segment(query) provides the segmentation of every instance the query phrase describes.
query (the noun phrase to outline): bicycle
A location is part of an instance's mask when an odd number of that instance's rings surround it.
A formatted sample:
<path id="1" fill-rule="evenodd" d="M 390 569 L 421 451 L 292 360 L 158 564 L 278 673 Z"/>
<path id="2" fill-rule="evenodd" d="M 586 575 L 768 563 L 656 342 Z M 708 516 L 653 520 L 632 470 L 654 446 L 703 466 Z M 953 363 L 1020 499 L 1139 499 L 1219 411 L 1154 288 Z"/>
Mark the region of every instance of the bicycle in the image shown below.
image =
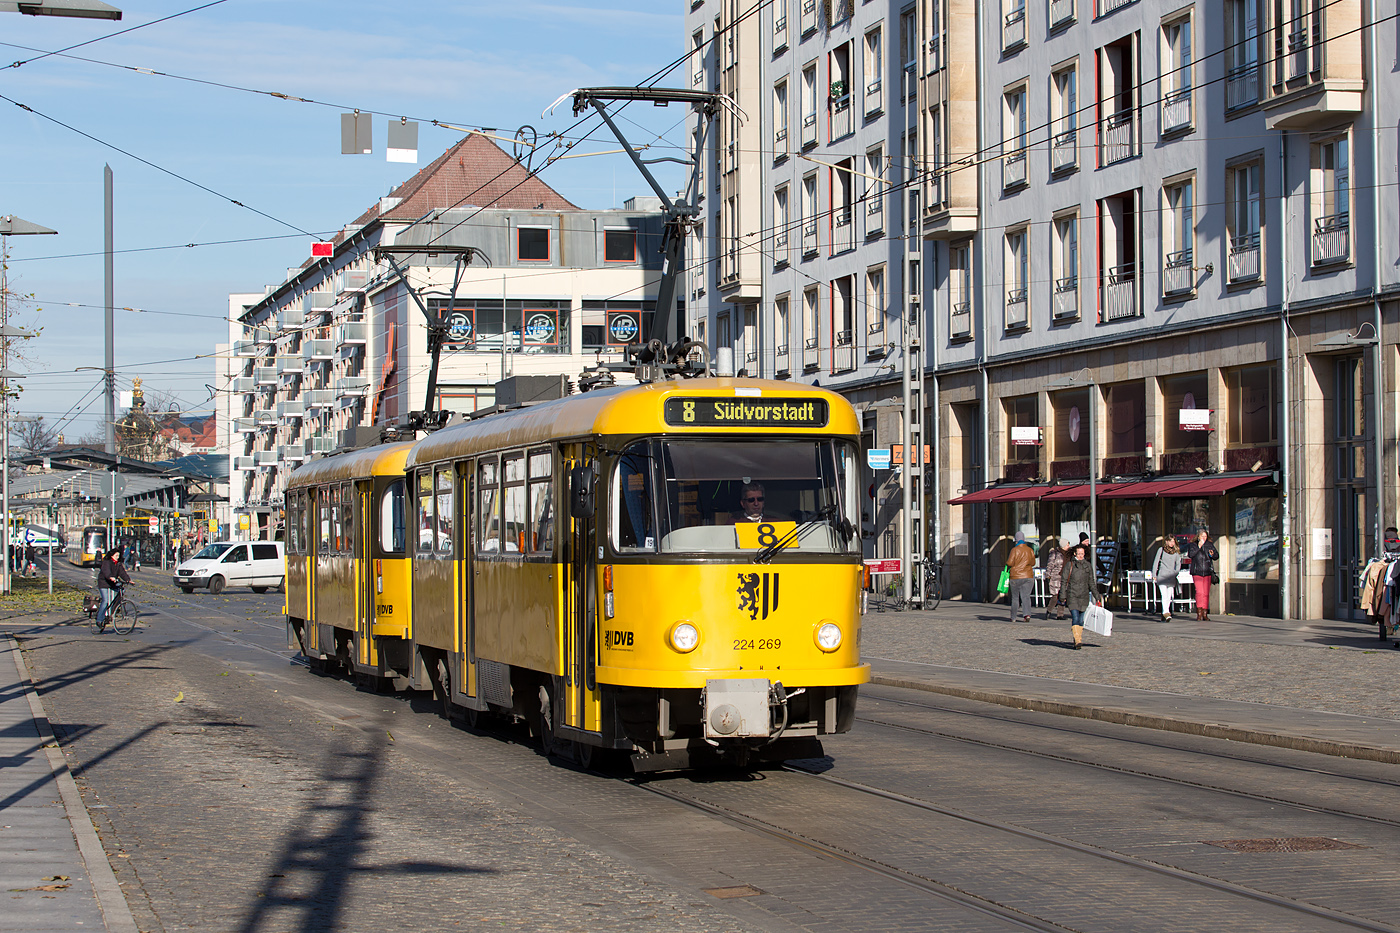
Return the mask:
<path id="1" fill-rule="evenodd" d="M 100 603 L 89 612 L 89 628 L 95 634 L 102 634 L 110 620 L 114 633 L 121 635 L 129 634 L 134 630 L 139 614 L 139 608 L 125 596 L 125 586 L 118 586 L 115 591 L 115 595 L 110 604 L 104 618 L 100 611 Z"/>

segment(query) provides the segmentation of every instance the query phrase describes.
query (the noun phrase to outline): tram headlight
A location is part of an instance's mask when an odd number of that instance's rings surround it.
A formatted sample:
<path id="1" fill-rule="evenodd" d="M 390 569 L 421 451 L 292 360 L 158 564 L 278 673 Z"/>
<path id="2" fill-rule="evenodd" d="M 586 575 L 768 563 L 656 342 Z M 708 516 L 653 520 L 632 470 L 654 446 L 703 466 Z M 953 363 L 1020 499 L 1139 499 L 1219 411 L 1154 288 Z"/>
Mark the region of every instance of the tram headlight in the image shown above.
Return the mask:
<path id="1" fill-rule="evenodd" d="M 838 649 L 842 641 L 842 632 L 839 626 L 833 622 L 828 621 L 820 624 L 815 631 L 814 640 L 821 651 L 829 653 Z"/>
<path id="2" fill-rule="evenodd" d="M 672 627 L 670 634 L 670 643 L 675 650 L 682 653 L 687 653 L 693 650 L 698 645 L 699 637 L 698 631 L 691 623 L 681 622 Z"/>

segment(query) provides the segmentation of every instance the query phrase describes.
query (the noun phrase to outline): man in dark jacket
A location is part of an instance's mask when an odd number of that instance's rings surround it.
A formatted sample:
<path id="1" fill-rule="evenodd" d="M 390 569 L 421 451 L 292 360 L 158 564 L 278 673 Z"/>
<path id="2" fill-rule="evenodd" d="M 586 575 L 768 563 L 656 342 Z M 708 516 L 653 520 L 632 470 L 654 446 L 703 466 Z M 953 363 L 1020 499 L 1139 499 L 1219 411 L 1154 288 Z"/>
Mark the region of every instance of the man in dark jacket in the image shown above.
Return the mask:
<path id="1" fill-rule="evenodd" d="M 100 601 L 98 612 L 99 629 L 105 623 L 108 610 L 115 596 L 119 582 L 131 583 L 131 579 L 121 561 L 121 547 L 114 547 L 106 553 L 98 568 L 98 582 Z"/>

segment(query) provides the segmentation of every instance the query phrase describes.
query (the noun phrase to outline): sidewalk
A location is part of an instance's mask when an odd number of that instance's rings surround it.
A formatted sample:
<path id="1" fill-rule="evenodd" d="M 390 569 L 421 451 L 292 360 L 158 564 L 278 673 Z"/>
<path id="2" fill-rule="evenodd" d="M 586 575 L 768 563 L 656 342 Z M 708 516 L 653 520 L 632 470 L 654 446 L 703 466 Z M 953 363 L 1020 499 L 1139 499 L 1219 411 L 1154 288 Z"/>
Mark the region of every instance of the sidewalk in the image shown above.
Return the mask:
<path id="1" fill-rule="evenodd" d="M 51 728 L 14 638 L 5 634 L 0 641 L 0 763 L 0 887 L 8 896 L 0 913 L 0 929 L 30 933 L 81 929 L 117 933 L 136 933 L 136 927 Z"/>
<path id="2" fill-rule="evenodd" d="M 1400 652 L 1378 638 L 1374 625 L 1323 620 L 1297 621 L 1225 615 L 1204 623 L 1179 618 L 1169 623 L 1142 613 L 1115 613 L 1114 635 L 1106 639 L 1086 632 L 1083 651 L 1066 650 L 1071 640 L 1068 621 L 1045 621 L 1043 611 L 1028 623 L 1010 621 L 1006 605 L 948 602 L 931 612 L 869 612 L 864 618 L 861 647 L 875 684 L 923 690 L 1019 708 L 1348 757 L 1400 764 Z"/>

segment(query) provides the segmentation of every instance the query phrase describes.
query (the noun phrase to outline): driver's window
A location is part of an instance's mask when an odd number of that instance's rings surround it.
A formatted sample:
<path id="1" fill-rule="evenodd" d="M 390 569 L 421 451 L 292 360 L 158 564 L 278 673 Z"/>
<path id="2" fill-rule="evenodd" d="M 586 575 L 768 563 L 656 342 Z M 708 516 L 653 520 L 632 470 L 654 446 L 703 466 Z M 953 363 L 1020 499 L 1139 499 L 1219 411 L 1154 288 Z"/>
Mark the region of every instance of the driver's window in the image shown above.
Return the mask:
<path id="1" fill-rule="evenodd" d="M 640 442 L 627 448 L 619 458 L 613 481 L 612 531 L 615 546 L 622 550 L 655 550 L 656 544 L 650 446 L 649 442 Z"/>
<path id="2" fill-rule="evenodd" d="M 230 550 L 227 555 L 223 558 L 223 562 L 235 563 L 248 560 L 248 555 L 247 547 L 243 545 L 239 545 Z"/>

